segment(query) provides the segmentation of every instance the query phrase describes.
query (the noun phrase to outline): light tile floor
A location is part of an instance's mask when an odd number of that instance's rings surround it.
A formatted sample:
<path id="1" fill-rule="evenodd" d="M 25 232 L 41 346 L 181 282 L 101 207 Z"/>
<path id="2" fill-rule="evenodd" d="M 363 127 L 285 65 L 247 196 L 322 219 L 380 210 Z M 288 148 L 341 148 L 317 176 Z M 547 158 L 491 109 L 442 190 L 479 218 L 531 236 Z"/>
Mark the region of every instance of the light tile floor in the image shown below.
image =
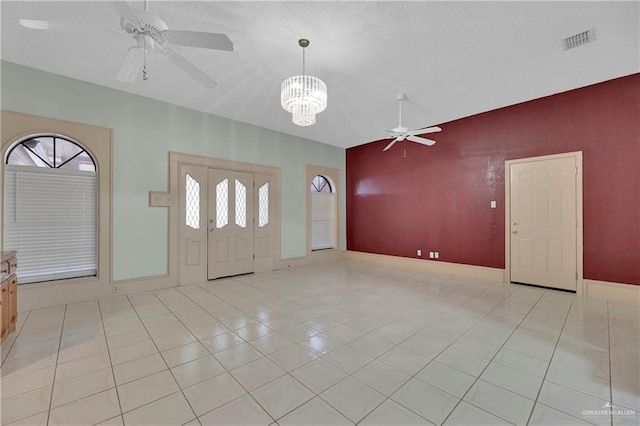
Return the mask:
<path id="1" fill-rule="evenodd" d="M 640 309 L 637 304 L 584 298 L 567 293 L 352 261 L 339 262 L 227 279 L 212 282 L 89 301 L 19 313 L 19 329 L 2 344 L 2 424 L 119 425 L 201 424 L 272 425 L 320 425 L 517 424 L 548 425 L 567 424 L 636 425 L 640 424 Z"/>

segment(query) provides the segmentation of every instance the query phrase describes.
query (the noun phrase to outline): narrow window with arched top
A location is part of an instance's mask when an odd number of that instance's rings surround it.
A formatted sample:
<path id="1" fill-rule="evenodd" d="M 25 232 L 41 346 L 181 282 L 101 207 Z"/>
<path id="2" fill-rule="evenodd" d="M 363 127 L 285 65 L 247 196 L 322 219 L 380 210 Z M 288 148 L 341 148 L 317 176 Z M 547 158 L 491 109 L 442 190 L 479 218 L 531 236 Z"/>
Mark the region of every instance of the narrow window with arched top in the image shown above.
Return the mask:
<path id="1" fill-rule="evenodd" d="M 18 251 L 20 262 L 17 272 L 19 284 L 92 276 L 97 276 L 97 170 L 96 163 L 88 151 L 79 143 L 58 135 L 37 135 L 18 142 L 8 149 L 5 159 L 4 186 L 4 218 L 3 247 Z"/>
<path id="2" fill-rule="evenodd" d="M 312 179 L 310 188 L 311 192 L 311 251 L 318 250 L 331 249 L 335 247 L 335 223 L 336 219 L 335 214 L 335 194 L 331 183 L 327 177 L 321 175 L 317 175 Z"/>

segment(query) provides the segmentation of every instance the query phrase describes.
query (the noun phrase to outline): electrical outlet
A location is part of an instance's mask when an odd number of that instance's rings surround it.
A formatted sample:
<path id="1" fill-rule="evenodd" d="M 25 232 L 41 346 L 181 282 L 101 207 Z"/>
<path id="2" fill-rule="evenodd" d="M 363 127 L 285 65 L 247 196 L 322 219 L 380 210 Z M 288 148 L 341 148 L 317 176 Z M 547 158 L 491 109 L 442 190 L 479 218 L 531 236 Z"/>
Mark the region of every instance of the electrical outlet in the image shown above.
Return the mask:
<path id="1" fill-rule="evenodd" d="M 434 255 L 435 259 L 439 259 L 439 252 L 434 252 Z"/>
<path id="2" fill-rule="evenodd" d="M 432 251 L 430 252 L 429 253 L 429 258 L 433 259 L 434 257 L 434 252 Z"/>
<path id="3" fill-rule="evenodd" d="M 417 256 L 421 256 L 422 254 L 422 253 L 421 249 L 418 249 L 417 252 Z"/>

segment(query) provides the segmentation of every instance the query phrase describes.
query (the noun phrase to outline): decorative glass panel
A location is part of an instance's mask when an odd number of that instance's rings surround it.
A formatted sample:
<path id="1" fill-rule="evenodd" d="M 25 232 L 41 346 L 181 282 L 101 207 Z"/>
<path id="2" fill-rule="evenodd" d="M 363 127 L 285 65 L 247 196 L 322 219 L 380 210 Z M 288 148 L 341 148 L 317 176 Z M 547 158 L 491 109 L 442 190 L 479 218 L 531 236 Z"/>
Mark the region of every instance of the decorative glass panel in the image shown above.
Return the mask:
<path id="1" fill-rule="evenodd" d="M 235 182 L 235 224 L 243 228 L 247 227 L 246 226 L 246 187 L 240 181 L 236 179 Z"/>
<path id="2" fill-rule="evenodd" d="M 324 176 L 318 175 L 313 178 L 311 185 L 311 192 L 315 192 L 332 193 L 331 185 L 327 179 Z"/>
<path id="3" fill-rule="evenodd" d="M 225 178 L 224 180 L 216 185 L 216 228 L 222 228 L 228 224 L 228 178 Z"/>
<path id="4" fill-rule="evenodd" d="M 194 229 L 200 229 L 200 184 L 188 174 L 186 176 L 186 225 Z"/>
<path id="5" fill-rule="evenodd" d="M 259 192 L 258 203 L 259 203 L 258 226 L 262 227 L 266 226 L 269 222 L 269 183 L 267 182 L 259 188 Z"/>
<path id="6" fill-rule="evenodd" d="M 54 136 L 38 136 L 23 141 L 12 148 L 7 157 L 6 163 L 12 165 L 31 166 L 47 168 L 60 168 L 85 171 L 96 171 L 95 163 L 86 150 L 76 143 L 60 137 Z"/>

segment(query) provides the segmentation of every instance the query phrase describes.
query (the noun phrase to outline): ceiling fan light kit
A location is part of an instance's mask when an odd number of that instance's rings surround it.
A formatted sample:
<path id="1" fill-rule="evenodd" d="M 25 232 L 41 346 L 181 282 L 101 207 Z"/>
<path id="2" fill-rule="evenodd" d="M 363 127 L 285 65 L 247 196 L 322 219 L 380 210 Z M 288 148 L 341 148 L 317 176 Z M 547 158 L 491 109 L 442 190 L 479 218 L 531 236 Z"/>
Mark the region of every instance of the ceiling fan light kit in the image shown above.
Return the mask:
<path id="1" fill-rule="evenodd" d="M 316 77 L 305 74 L 305 50 L 309 44 L 309 40 L 305 39 L 301 39 L 297 42 L 303 50 L 303 74 L 290 77 L 283 81 L 281 88 L 281 105 L 284 109 L 292 114 L 292 119 L 293 123 L 299 126 L 309 126 L 315 124 L 317 114 L 325 110 L 327 106 L 327 86 L 323 81 Z"/>

